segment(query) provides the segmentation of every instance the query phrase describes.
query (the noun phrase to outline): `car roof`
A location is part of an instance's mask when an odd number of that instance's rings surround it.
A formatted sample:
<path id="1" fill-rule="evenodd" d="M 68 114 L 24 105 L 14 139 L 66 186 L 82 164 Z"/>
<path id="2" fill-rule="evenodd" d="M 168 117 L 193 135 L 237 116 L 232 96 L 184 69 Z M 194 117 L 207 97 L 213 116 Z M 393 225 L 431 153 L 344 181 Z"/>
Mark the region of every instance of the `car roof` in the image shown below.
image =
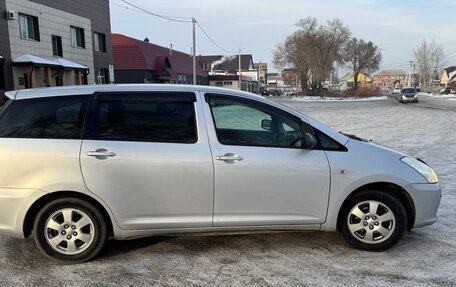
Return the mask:
<path id="1" fill-rule="evenodd" d="M 199 91 L 207 93 L 221 93 L 259 99 L 264 99 L 264 97 L 244 91 L 222 88 L 209 86 L 191 85 L 150 84 L 109 84 L 107 85 L 86 85 L 72 86 L 52 87 L 18 90 L 5 92 L 5 94 L 9 99 L 18 100 L 59 96 L 83 95 L 92 94 L 100 92 L 117 92 L 126 91 L 130 92 L 139 91 L 137 92 L 146 91 L 163 91 L 186 92 L 195 92 Z"/>

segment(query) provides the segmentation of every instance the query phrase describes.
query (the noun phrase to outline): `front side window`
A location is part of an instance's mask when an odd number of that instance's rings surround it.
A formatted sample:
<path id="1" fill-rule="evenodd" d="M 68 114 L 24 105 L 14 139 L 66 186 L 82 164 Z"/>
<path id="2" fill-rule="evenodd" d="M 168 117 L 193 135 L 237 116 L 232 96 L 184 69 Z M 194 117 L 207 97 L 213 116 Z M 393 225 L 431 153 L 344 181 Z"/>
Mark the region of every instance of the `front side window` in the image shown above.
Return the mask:
<path id="1" fill-rule="evenodd" d="M 20 35 L 22 39 L 33 40 L 40 41 L 39 32 L 38 18 L 36 17 L 24 14 L 19 14 Z"/>
<path id="2" fill-rule="evenodd" d="M 284 147 L 293 148 L 300 147 L 302 139 L 301 119 L 270 106 L 250 100 L 245 100 L 227 96 L 215 95 L 207 95 L 212 113 L 218 139 L 221 144 L 230 145 L 252 146 L 275 147 Z"/>
<path id="3" fill-rule="evenodd" d="M 0 121 L 0 137 L 13 138 L 35 138 L 58 139 L 81 139 L 82 129 L 86 109 L 90 96 L 62 96 L 60 97 L 55 97 L 31 99 L 12 101 L 3 112 Z"/>
<path id="4" fill-rule="evenodd" d="M 194 94 L 143 93 L 139 94 L 101 94 L 96 96 L 96 99 L 92 105 L 90 115 L 88 118 L 88 129 L 84 138 L 90 139 L 112 141 L 135 141 L 158 142 L 185 143 L 195 143 L 197 140 L 194 105 L 195 98 Z"/>
<path id="5" fill-rule="evenodd" d="M 81 48 L 85 48 L 85 42 L 84 33 L 84 29 L 78 27 L 72 26 L 71 27 L 71 43 L 72 47 Z"/>

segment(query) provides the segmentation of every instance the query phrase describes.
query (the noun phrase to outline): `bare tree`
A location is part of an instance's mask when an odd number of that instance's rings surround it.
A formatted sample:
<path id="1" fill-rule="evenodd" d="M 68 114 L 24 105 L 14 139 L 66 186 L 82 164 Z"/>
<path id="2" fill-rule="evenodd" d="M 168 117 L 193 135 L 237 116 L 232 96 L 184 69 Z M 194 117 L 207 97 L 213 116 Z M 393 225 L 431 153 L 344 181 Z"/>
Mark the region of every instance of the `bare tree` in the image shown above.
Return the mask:
<path id="1" fill-rule="evenodd" d="M 358 39 L 354 37 L 349 41 L 347 43 L 345 47 L 344 56 L 345 61 L 353 72 L 354 82 L 354 89 L 358 89 L 358 78 L 360 73 L 362 72 L 366 73 L 374 71 L 378 69 L 382 58 L 382 56 L 379 48 L 370 41 L 366 42 L 362 39 Z"/>
<path id="2" fill-rule="evenodd" d="M 434 40 L 430 42 L 423 40 L 418 46 L 417 48 L 413 50 L 415 60 L 418 64 L 420 73 L 421 83 L 425 86 L 431 87 L 434 78 L 436 73 L 441 69 L 443 65 L 445 60 L 445 56 L 443 48 L 441 44 L 437 44 Z"/>
<path id="3" fill-rule="evenodd" d="M 334 67 L 335 63 L 343 63 L 343 58 L 341 52 L 343 47 L 348 40 L 350 35 L 350 29 L 337 19 L 330 20 L 325 24 L 318 24 L 317 19 L 312 17 L 305 18 L 307 19 L 302 19 L 297 23 L 298 31 L 287 37 L 285 41 L 277 46 L 274 51 L 273 62 L 277 68 L 284 68 L 286 67 L 294 69 L 300 79 L 303 90 L 316 95 L 320 95 L 323 87 L 323 83 L 330 75 Z"/>

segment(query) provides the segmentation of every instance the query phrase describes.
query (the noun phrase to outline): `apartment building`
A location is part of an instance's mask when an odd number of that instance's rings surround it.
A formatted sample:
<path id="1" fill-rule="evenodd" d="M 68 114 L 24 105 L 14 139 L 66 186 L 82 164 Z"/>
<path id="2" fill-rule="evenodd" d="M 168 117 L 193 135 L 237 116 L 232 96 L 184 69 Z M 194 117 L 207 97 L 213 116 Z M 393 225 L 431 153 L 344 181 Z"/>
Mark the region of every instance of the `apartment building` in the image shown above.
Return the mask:
<path id="1" fill-rule="evenodd" d="M 99 84 L 113 82 L 112 54 L 109 1 L 80 0 L 76 1 L 36 0 L 0 0 L 0 92 L 7 90 L 51 86 L 87 84 Z"/>

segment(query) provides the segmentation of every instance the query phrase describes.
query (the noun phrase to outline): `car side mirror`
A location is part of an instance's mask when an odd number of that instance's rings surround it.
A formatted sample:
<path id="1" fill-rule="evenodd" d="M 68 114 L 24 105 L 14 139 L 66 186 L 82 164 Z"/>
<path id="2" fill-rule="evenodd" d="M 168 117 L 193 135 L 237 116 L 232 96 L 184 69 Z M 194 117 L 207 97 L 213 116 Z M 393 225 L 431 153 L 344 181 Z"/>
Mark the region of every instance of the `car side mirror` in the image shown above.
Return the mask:
<path id="1" fill-rule="evenodd" d="M 304 122 L 303 121 L 300 125 L 303 137 L 301 141 L 301 147 L 304 149 L 311 149 L 317 146 L 317 140 L 315 136 L 314 135 L 312 128 L 308 123 Z"/>
<path id="2" fill-rule="evenodd" d="M 306 149 L 310 149 L 314 148 L 317 144 L 317 141 L 315 137 L 312 133 L 306 132 L 304 136 L 304 141 L 302 143 L 302 148 Z"/>
<path id="3" fill-rule="evenodd" d="M 261 123 L 262 130 L 263 129 L 269 131 L 273 130 L 272 129 L 272 120 L 267 119 L 263 119 Z"/>

